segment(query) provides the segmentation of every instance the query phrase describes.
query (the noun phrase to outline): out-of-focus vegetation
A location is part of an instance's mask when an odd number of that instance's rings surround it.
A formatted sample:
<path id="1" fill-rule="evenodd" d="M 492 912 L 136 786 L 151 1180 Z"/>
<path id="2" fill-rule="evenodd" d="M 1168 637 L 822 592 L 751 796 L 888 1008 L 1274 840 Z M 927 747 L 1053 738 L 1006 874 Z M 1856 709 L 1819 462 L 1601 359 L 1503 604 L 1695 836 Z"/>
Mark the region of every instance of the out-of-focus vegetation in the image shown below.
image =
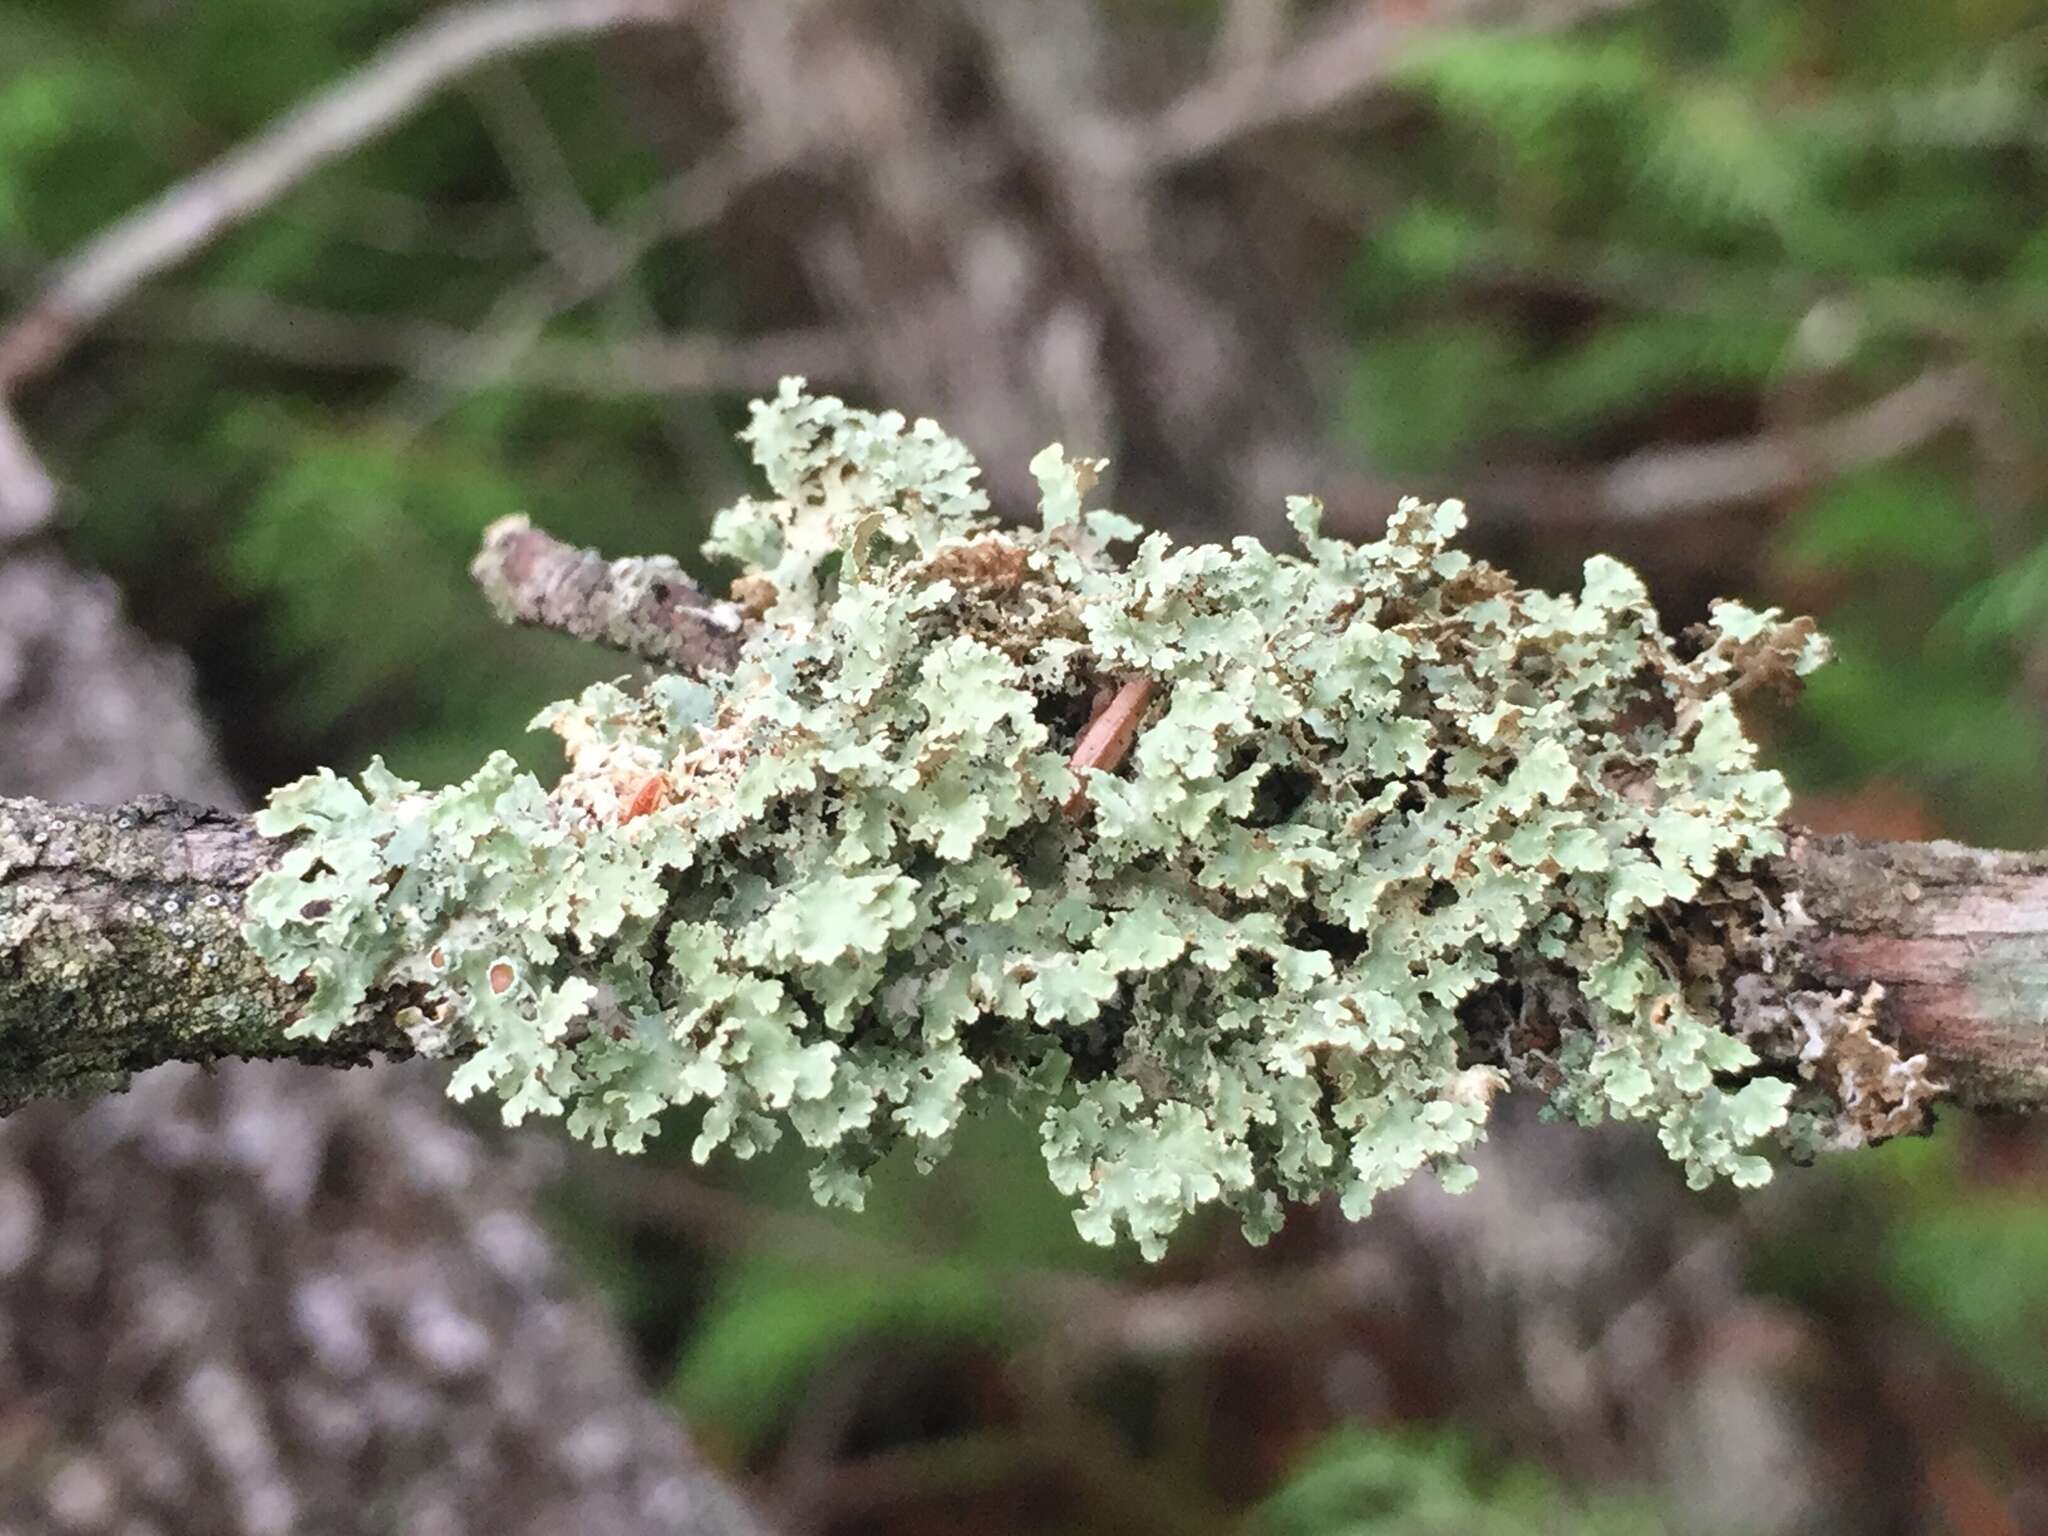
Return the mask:
<path id="1" fill-rule="evenodd" d="M 1327 427 L 1386 483 L 1472 488 L 1476 533 L 1530 580 L 1558 581 L 1598 547 L 1641 562 L 1676 622 L 1722 591 L 1819 611 L 1842 656 L 1769 731 L 1814 820 L 1877 834 L 2048 843 L 2048 27 L 2033 0 L 1648 0 L 1576 31 L 1432 45 L 1355 124 L 1274 145 L 1261 172 L 1309 193 L 1354 246 L 1340 291 L 1291 297 L 1323 308 L 1346 361 Z M 68 541 L 121 580 L 143 622 L 194 653 L 227 750 L 252 788 L 381 750 L 400 772 L 435 780 L 510 744 L 533 709 L 616 666 L 566 641 L 493 627 L 463 573 L 481 527 L 508 511 L 607 549 L 689 551 L 736 484 L 740 395 L 543 389 L 477 362 L 464 380 L 402 366 L 391 328 L 422 323 L 571 340 L 732 325 L 731 241 L 655 240 L 624 281 L 582 298 L 556 243 L 565 188 L 599 221 L 624 218 L 668 176 L 644 102 L 618 90 L 601 54 L 571 48 L 487 73 L 319 178 L 130 307 L 22 405 L 72 495 Z M 1647 1509 L 1627 1465 L 1517 1438 L 1543 1400 L 1443 1423 L 1458 1363 L 1439 1354 L 1430 1297 L 1376 1290 L 1305 1223 L 1267 1259 L 1219 1227 L 1144 1279 L 1077 1241 L 1021 1127 L 982 1125 L 933 1178 L 891 1166 L 861 1218 L 814 1213 L 793 1159 L 713 1179 L 663 1162 L 691 1139 L 681 1126 L 646 1163 L 581 1165 L 558 1213 L 704 1443 L 751 1472 L 791 1529 L 1370 1532 L 1716 1529 L 1699 1509 Z M 1752 1218 L 1750 1310 L 1686 1340 L 1691 1365 L 1758 1350 L 1827 1430 L 1821 1474 L 1871 1530 L 2024 1531 L 2048 1456 L 2048 1165 L 2038 1133 L 1958 1124 L 1936 1137 L 1795 1177 L 1809 1221 Z M 46 261 L 355 62 L 420 9 L 399 0 L 320 0 L 282 13 L 252 0 L 0 0 L 0 309 L 25 297 Z M 1601 513 L 1602 473 L 1640 449 L 1777 444 L 1759 495 L 1629 520 Z M 1821 452 L 1812 431 L 1933 373 L 1961 369 L 1968 400 L 1904 451 Z M 1118 22 L 1203 34 L 1239 7 L 1123 0 Z"/>
<path id="2" fill-rule="evenodd" d="M 1297 1466 L 1288 1485 L 1263 1505 L 1250 1528 L 1264 1536 L 1527 1536 L 1571 1532 L 1578 1536 L 1658 1536 L 1666 1528 L 1654 1511 L 1620 1499 L 1578 1502 L 1543 1474 L 1529 1468 L 1477 1469 L 1470 1448 L 1452 1435 L 1370 1433 L 1354 1429 L 1336 1432 Z"/>

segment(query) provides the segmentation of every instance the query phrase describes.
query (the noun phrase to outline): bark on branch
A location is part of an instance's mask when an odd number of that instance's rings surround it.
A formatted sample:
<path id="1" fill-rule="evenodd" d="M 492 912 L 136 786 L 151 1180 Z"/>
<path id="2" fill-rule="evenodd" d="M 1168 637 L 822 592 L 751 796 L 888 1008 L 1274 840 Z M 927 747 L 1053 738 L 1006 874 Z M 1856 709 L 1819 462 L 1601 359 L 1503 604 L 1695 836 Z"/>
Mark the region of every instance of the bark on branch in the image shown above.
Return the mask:
<path id="1" fill-rule="evenodd" d="M 132 1072 L 160 1062 L 257 1055 L 343 1065 L 410 1048 L 394 1016 L 412 997 L 375 997 L 351 1030 L 322 1043 L 287 1036 L 302 999 L 268 974 L 241 934 L 243 892 L 282 850 L 244 819 L 159 797 L 112 809 L 60 807 L 33 800 L 0 800 L 0 1113 L 31 1099 L 119 1088 Z M 1949 1100 L 1980 1111 L 2048 1108 L 2048 856 L 1981 851 L 1949 843 L 1900 844 L 1803 837 L 1760 878 L 1754 911 L 1735 917 L 1724 987 L 1736 1027 L 1748 1027 L 1775 1069 L 1797 1064 L 1832 1085 L 1865 1081 L 1898 1058 L 1925 1055 L 1928 1076 Z M 490 529 L 474 572 L 506 617 L 565 631 L 697 674 L 731 666 L 744 626 L 738 608 L 706 598 L 671 560 L 605 561 L 510 518 Z M 1916 1103 L 1906 1113 L 1865 1122 L 1882 1135 L 1918 1120 Z M 1820 1018 L 1839 1001 L 1856 1012 Z M 1786 1026 L 1757 1032 L 1760 1017 Z"/>
<path id="2" fill-rule="evenodd" d="M 410 1055 L 409 1043 L 383 1007 L 326 1042 L 287 1036 L 301 999 L 267 972 L 240 933 L 244 892 L 281 850 L 242 817 L 159 796 L 116 808 L 61 806 L 34 800 L 0 799 L 0 1115 L 32 1101 L 120 1089 L 132 1073 L 168 1061 L 210 1062 L 229 1057 L 286 1057 L 328 1065 L 364 1064 L 377 1052 Z"/>
<path id="3" fill-rule="evenodd" d="M 34 800 L 0 800 L 0 1113 L 28 1100 L 118 1089 L 132 1072 L 161 1062 L 249 1055 L 345 1066 L 410 1049 L 392 1016 L 411 999 L 394 994 L 378 999 L 352 1029 L 326 1042 L 292 1039 L 285 1033 L 301 998 L 267 974 L 240 932 L 242 893 L 280 850 L 243 819 L 159 797 L 112 809 L 51 806 Z M 1804 837 L 1772 872 L 1789 930 L 1763 935 L 1773 920 L 1759 906 L 1757 946 L 1778 956 L 1773 973 L 1747 976 L 1776 995 L 1812 988 L 1861 996 L 1877 983 L 1876 1034 L 1905 1057 L 1924 1053 L 1948 1100 L 1976 1110 L 2030 1111 L 2048 1108 L 2048 857 L 1983 851 L 1945 842 L 1910 844 Z M 1797 1061 L 1802 1041 L 1777 1044 L 1785 1063 Z"/>
<path id="4" fill-rule="evenodd" d="M 1885 990 L 1878 1014 L 1884 1035 L 1906 1056 L 1924 1052 L 1950 1100 L 1975 1109 L 2037 1111 L 2048 1107 L 2048 856 L 1980 850 L 1952 842 L 1888 843 L 1836 837 L 1802 839 L 1781 866 L 1788 891 L 1809 923 L 1795 936 L 1799 957 L 1811 976 L 1824 987 L 1861 992 L 1875 982 Z"/>

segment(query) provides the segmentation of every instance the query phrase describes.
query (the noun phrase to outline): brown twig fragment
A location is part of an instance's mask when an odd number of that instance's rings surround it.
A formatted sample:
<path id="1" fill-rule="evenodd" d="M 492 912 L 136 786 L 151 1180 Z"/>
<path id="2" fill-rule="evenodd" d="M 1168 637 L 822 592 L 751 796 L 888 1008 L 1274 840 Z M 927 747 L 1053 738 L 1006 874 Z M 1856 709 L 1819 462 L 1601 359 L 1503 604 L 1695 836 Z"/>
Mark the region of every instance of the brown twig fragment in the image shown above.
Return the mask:
<path id="1" fill-rule="evenodd" d="M 1063 807 L 1069 817 L 1081 815 L 1087 804 L 1085 775 L 1094 769 L 1112 773 L 1127 754 L 1138 730 L 1138 723 L 1156 687 L 1150 677 L 1129 678 L 1095 710 L 1070 759 L 1069 767 L 1081 781 Z"/>
<path id="2" fill-rule="evenodd" d="M 500 518 L 489 527 L 470 571 L 499 615 L 506 621 L 553 629 L 695 675 L 729 670 L 737 660 L 748 620 L 739 605 L 707 598 L 678 563 L 667 557 L 626 558 L 607 561 L 595 551 L 575 548 L 530 525 L 525 517 Z"/>
<path id="3" fill-rule="evenodd" d="M 618 820 L 621 825 L 653 813 L 672 800 L 674 796 L 673 787 L 665 773 L 655 773 L 642 781 L 620 810 Z"/>

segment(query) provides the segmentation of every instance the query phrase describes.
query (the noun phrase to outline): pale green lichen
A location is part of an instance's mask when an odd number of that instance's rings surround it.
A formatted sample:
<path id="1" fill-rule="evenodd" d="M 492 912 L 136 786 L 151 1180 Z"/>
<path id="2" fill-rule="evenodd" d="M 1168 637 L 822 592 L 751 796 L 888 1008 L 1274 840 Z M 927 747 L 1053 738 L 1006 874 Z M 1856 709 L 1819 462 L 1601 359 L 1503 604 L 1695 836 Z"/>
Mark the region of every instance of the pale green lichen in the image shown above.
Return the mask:
<path id="1" fill-rule="evenodd" d="M 324 772 L 277 792 L 259 823 L 268 835 L 304 834 L 250 896 L 250 937 L 278 973 L 317 984 L 299 1031 L 326 1034 L 379 990 L 411 984 L 423 1002 L 406 1020 L 424 1047 L 459 1057 L 453 1091 L 498 1093 L 508 1117 L 564 1111 L 577 1134 L 634 1149 L 671 1105 L 703 1105 L 697 1157 L 723 1144 L 747 1156 L 791 1129 L 817 1153 L 818 1198 L 859 1205 L 867 1167 L 901 1141 L 929 1164 L 967 1113 L 999 1105 L 1037 1118 L 1050 1173 L 1092 1241 L 1128 1232 L 1149 1256 L 1196 1207 L 1228 1203 L 1256 1239 L 1278 1228 L 1284 1203 L 1336 1192 L 1350 1215 L 1424 1167 L 1460 1185 L 1507 1062 L 1527 1072 L 1531 1054 L 1473 1038 L 1471 1009 L 1539 975 L 1578 994 L 1563 1036 L 1531 1050 L 1564 1113 L 1650 1121 L 1693 1181 L 1766 1179 L 1759 1143 L 1786 1124 L 1791 1090 L 1717 1023 L 1717 980 L 1673 958 L 1669 919 L 1780 845 L 1785 785 L 1755 763 L 1728 696 L 1754 656 L 1803 672 L 1823 656 L 1810 630 L 1726 604 L 1689 658 L 1665 638 L 1636 575 L 1610 559 L 1590 560 L 1577 597 L 1524 590 L 1450 546 L 1465 519 L 1458 505 L 1403 504 L 1380 543 L 1357 547 L 1322 535 L 1315 501 L 1289 504 L 1306 556 L 1143 539 L 1126 561 L 1106 553 L 1137 531 L 1121 517 L 1082 509 L 1095 465 L 1042 453 L 1043 528 L 997 532 L 966 450 L 931 425 L 850 410 L 789 385 L 755 410 L 748 438 L 773 492 L 720 515 L 710 549 L 745 564 L 773 601 L 730 675 L 596 688 L 541 715 L 567 742 L 571 768 L 551 791 L 498 755 L 466 783 L 430 793 L 372 766 L 359 789 Z M 1154 684 L 1127 763 L 1078 778 L 1068 762 L 1096 699 L 1134 677 Z"/>

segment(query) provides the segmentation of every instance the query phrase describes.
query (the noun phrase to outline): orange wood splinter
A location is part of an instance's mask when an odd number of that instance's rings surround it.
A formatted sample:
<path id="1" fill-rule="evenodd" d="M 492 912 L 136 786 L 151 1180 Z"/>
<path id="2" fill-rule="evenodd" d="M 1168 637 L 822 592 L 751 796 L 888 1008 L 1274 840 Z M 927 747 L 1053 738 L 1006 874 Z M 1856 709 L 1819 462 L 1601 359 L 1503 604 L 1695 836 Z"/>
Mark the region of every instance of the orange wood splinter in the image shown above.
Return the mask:
<path id="1" fill-rule="evenodd" d="M 1114 771 L 1128 752 L 1136 734 L 1139 720 L 1156 687 L 1150 677 L 1134 677 L 1124 682 L 1108 700 L 1097 708 L 1080 738 L 1068 765 L 1081 780 L 1063 808 L 1070 817 L 1079 815 L 1086 809 L 1086 775 L 1090 770 Z"/>
<path id="2" fill-rule="evenodd" d="M 665 773 L 655 773 L 642 784 L 621 811 L 618 820 L 621 825 L 661 808 L 670 798 L 671 788 Z"/>

